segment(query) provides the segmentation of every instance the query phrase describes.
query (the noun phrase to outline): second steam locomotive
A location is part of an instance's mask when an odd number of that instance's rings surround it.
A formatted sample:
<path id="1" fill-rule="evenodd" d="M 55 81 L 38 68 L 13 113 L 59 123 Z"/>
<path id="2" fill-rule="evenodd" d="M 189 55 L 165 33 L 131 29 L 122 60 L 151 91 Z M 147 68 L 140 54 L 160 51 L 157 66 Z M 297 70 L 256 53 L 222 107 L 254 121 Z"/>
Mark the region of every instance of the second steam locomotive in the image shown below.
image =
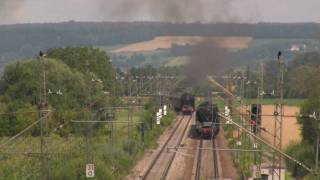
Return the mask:
<path id="1" fill-rule="evenodd" d="M 183 93 L 180 99 L 180 109 L 183 115 L 192 115 L 193 111 L 194 113 L 195 107 L 195 98 L 192 94 L 186 93 L 184 95 Z"/>

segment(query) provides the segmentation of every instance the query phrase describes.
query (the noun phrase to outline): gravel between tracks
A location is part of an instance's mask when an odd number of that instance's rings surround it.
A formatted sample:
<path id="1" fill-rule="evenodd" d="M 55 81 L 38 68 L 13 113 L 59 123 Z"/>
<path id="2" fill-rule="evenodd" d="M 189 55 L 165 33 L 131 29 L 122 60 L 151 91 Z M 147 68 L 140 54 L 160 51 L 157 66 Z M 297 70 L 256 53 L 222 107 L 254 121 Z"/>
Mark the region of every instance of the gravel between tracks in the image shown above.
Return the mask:
<path id="1" fill-rule="evenodd" d="M 174 129 L 175 125 L 176 127 L 179 122 L 179 118 L 180 120 L 181 116 L 177 116 L 174 123 L 160 136 L 157 142 L 158 146 L 156 149 L 151 149 L 147 150 L 144 156 L 135 166 L 131 171 L 131 172 L 127 177 L 126 179 L 131 180 L 135 180 L 139 179 L 146 170 L 148 167 L 150 163 L 156 156 L 160 150 L 162 146 L 166 141 L 167 140 Z"/>
<path id="2" fill-rule="evenodd" d="M 175 159 L 168 174 L 167 179 L 172 180 L 185 180 L 190 179 L 193 173 L 192 171 L 193 167 L 196 150 L 192 149 L 180 149 L 176 155 Z M 182 145 L 184 147 L 192 148 L 196 148 L 197 146 L 197 139 L 192 138 L 193 134 L 192 133 L 192 127 L 194 127 L 195 123 L 195 117 L 194 114 L 187 130 L 188 133 L 185 133 L 185 137 L 183 138 Z"/>
<path id="3" fill-rule="evenodd" d="M 194 131 L 195 120 L 194 115 L 182 141 L 181 146 L 188 149 L 180 149 L 176 151 L 177 153 L 166 178 L 170 180 L 190 180 L 195 178 L 195 172 L 197 161 L 197 149 L 199 145 L 200 140 L 194 136 Z M 160 137 L 158 141 L 159 145 L 157 149 L 149 150 L 141 160 L 137 164 L 133 169 L 131 173 L 127 178 L 131 180 L 135 179 L 136 180 L 140 179 L 140 176 L 145 172 L 148 167 L 150 163 L 155 157 L 160 150 L 162 146 L 168 138 L 177 124 L 178 117 L 175 123 L 163 133 Z M 222 168 L 222 176 L 233 180 L 239 177 L 236 169 L 233 163 L 232 158 L 230 153 L 222 150 L 219 154 L 220 163 Z M 217 148 L 227 148 L 227 144 L 226 140 L 224 136 L 224 132 L 222 129 L 217 137 L 216 144 Z M 160 177 L 155 177 L 152 179 L 160 179 Z"/>
<path id="4" fill-rule="evenodd" d="M 239 176 L 236 168 L 233 162 L 232 157 L 230 152 L 226 151 L 220 151 L 219 154 L 220 162 L 222 169 L 222 176 L 227 179 L 231 179 L 234 180 L 238 179 Z M 216 148 L 221 148 L 223 149 L 228 148 L 228 144 L 225 138 L 224 134 L 224 130 L 221 128 L 219 133 L 217 137 L 216 138 Z"/>

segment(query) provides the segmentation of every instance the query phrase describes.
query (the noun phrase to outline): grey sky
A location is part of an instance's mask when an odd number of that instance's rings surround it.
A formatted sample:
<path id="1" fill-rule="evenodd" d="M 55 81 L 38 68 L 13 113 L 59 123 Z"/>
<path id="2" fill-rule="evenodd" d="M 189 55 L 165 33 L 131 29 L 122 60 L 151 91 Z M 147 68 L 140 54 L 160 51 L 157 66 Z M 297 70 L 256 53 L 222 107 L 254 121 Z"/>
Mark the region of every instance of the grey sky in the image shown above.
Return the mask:
<path id="1" fill-rule="evenodd" d="M 78 21 L 181 21 L 190 22 L 194 21 L 211 22 L 231 21 L 234 22 L 299 22 L 320 22 L 320 0 L 0 0 L 0 24 L 24 23 L 39 22 L 57 22 L 73 20 Z"/>

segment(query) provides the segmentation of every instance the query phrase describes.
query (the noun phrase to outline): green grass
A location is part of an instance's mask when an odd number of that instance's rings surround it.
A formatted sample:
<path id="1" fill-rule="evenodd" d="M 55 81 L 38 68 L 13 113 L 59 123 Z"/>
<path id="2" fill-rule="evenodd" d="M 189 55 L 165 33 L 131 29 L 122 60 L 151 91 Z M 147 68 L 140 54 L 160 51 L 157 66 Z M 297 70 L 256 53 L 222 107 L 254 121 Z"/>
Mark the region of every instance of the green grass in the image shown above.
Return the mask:
<path id="1" fill-rule="evenodd" d="M 159 49 L 159 50 L 144 52 L 127 52 L 117 53 L 115 54 L 119 57 L 113 58 L 113 63 L 118 66 L 121 67 L 136 66 L 148 66 L 146 65 L 160 66 L 168 62 L 168 60 L 172 58 L 170 54 L 170 51 L 165 49 Z M 106 51 L 111 48 L 104 48 Z"/>
<path id="2" fill-rule="evenodd" d="M 183 56 L 177 56 L 179 57 L 175 57 L 167 62 L 164 66 L 171 67 L 180 66 L 187 65 L 185 64 L 189 63 L 189 61 L 187 57 Z"/>
<path id="3" fill-rule="evenodd" d="M 162 133 L 171 123 L 175 116 L 174 112 L 170 111 L 169 115 L 162 119 L 162 124 L 158 126 L 154 124 L 153 129 L 146 127 L 144 141 L 142 141 L 139 125 L 135 124 L 131 129 L 131 142 L 128 141 L 127 127 L 126 123 L 117 125 L 114 144 L 111 143 L 110 125 L 105 125 L 92 132 L 91 136 L 88 136 L 88 141 L 81 132 L 81 125 L 76 134 L 70 134 L 69 137 L 61 137 L 57 135 L 53 135 L 46 140 L 48 149 L 49 157 L 50 177 L 53 179 L 85 179 L 85 166 L 88 157 L 90 162 L 94 163 L 96 168 L 96 175 L 95 179 L 125 179 L 125 176 L 129 174 L 130 170 L 143 155 L 146 149 L 157 146 L 156 142 L 158 138 Z M 25 136 L 18 139 L 16 142 L 2 150 L 0 154 L 0 180 L 5 179 L 19 180 L 36 179 L 41 179 L 41 173 L 40 169 L 43 168 L 38 154 L 23 154 L 22 152 L 40 153 L 40 137 Z M 133 111 L 133 122 L 145 121 L 145 114 L 153 115 L 153 113 L 146 111 Z M 116 115 L 118 121 L 127 121 L 128 113 L 126 110 L 117 110 Z M 3 137 L 0 142 L 3 142 Z M 83 129 L 85 133 L 87 130 Z M 89 148 L 87 152 L 87 147 Z"/>
<path id="4" fill-rule="evenodd" d="M 290 172 L 286 172 L 285 176 L 285 180 L 292 180 L 293 179 L 291 173 Z"/>
<path id="5" fill-rule="evenodd" d="M 134 125 L 139 125 L 138 123 L 140 122 L 143 117 L 143 111 L 141 110 L 132 110 L 132 121 L 129 122 Z M 128 129 L 128 123 L 115 123 L 115 126 L 117 130 L 117 135 L 118 133 L 120 137 L 122 135 L 127 135 Z M 116 113 L 116 121 L 127 122 L 128 120 L 128 110 L 118 110 L 114 113 Z M 109 126 L 112 124 L 109 124 L 105 126 Z"/>

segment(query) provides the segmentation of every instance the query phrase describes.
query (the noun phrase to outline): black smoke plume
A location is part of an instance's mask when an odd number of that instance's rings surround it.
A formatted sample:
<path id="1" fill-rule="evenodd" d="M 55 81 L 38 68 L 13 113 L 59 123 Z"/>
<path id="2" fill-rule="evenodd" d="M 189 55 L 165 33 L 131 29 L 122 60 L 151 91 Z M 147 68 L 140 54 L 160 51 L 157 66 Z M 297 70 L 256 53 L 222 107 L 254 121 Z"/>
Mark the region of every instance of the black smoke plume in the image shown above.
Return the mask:
<path id="1" fill-rule="evenodd" d="M 229 52 L 225 49 L 220 47 L 216 42 L 210 41 L 203 41 L 192 48 L 188 54 L 189 62 L 185 67 L 184 71 L 190 85 L 200 85 L 207 82 L 207 75 L 221 75 L 227 71 L 231 66 L 231 56 Z"/>
<path id="2" fill-rule="evenodd" d="M 232 3 L 235 0 L 167 0 L 118 0 L 113 2 L 111 6 L 109 1 L 99 0 L 102 15 L 109 19 L 109 17 L 116 17 L 115 21 L 125 21 L 131 17 L 136 16 L 143 16 L 147 19 L 152 19 L 156 21 L 178 23 L 200 22 L 204 23 L 213 22 L 222 22 L 233 21 L 238 18 L 231 15 Z M 110 8 L 110 6 L 114 7 L 111 12 L 105 10 Z"/>
<path id="3" fill-rule="evenodd" d="M 7 18 L 8 17 L 9 17 L 15 13 L 20 6 L 22 4 L 20 3 L 24 1 L 25 0 L 0 0 L 0 21 Z"/>

